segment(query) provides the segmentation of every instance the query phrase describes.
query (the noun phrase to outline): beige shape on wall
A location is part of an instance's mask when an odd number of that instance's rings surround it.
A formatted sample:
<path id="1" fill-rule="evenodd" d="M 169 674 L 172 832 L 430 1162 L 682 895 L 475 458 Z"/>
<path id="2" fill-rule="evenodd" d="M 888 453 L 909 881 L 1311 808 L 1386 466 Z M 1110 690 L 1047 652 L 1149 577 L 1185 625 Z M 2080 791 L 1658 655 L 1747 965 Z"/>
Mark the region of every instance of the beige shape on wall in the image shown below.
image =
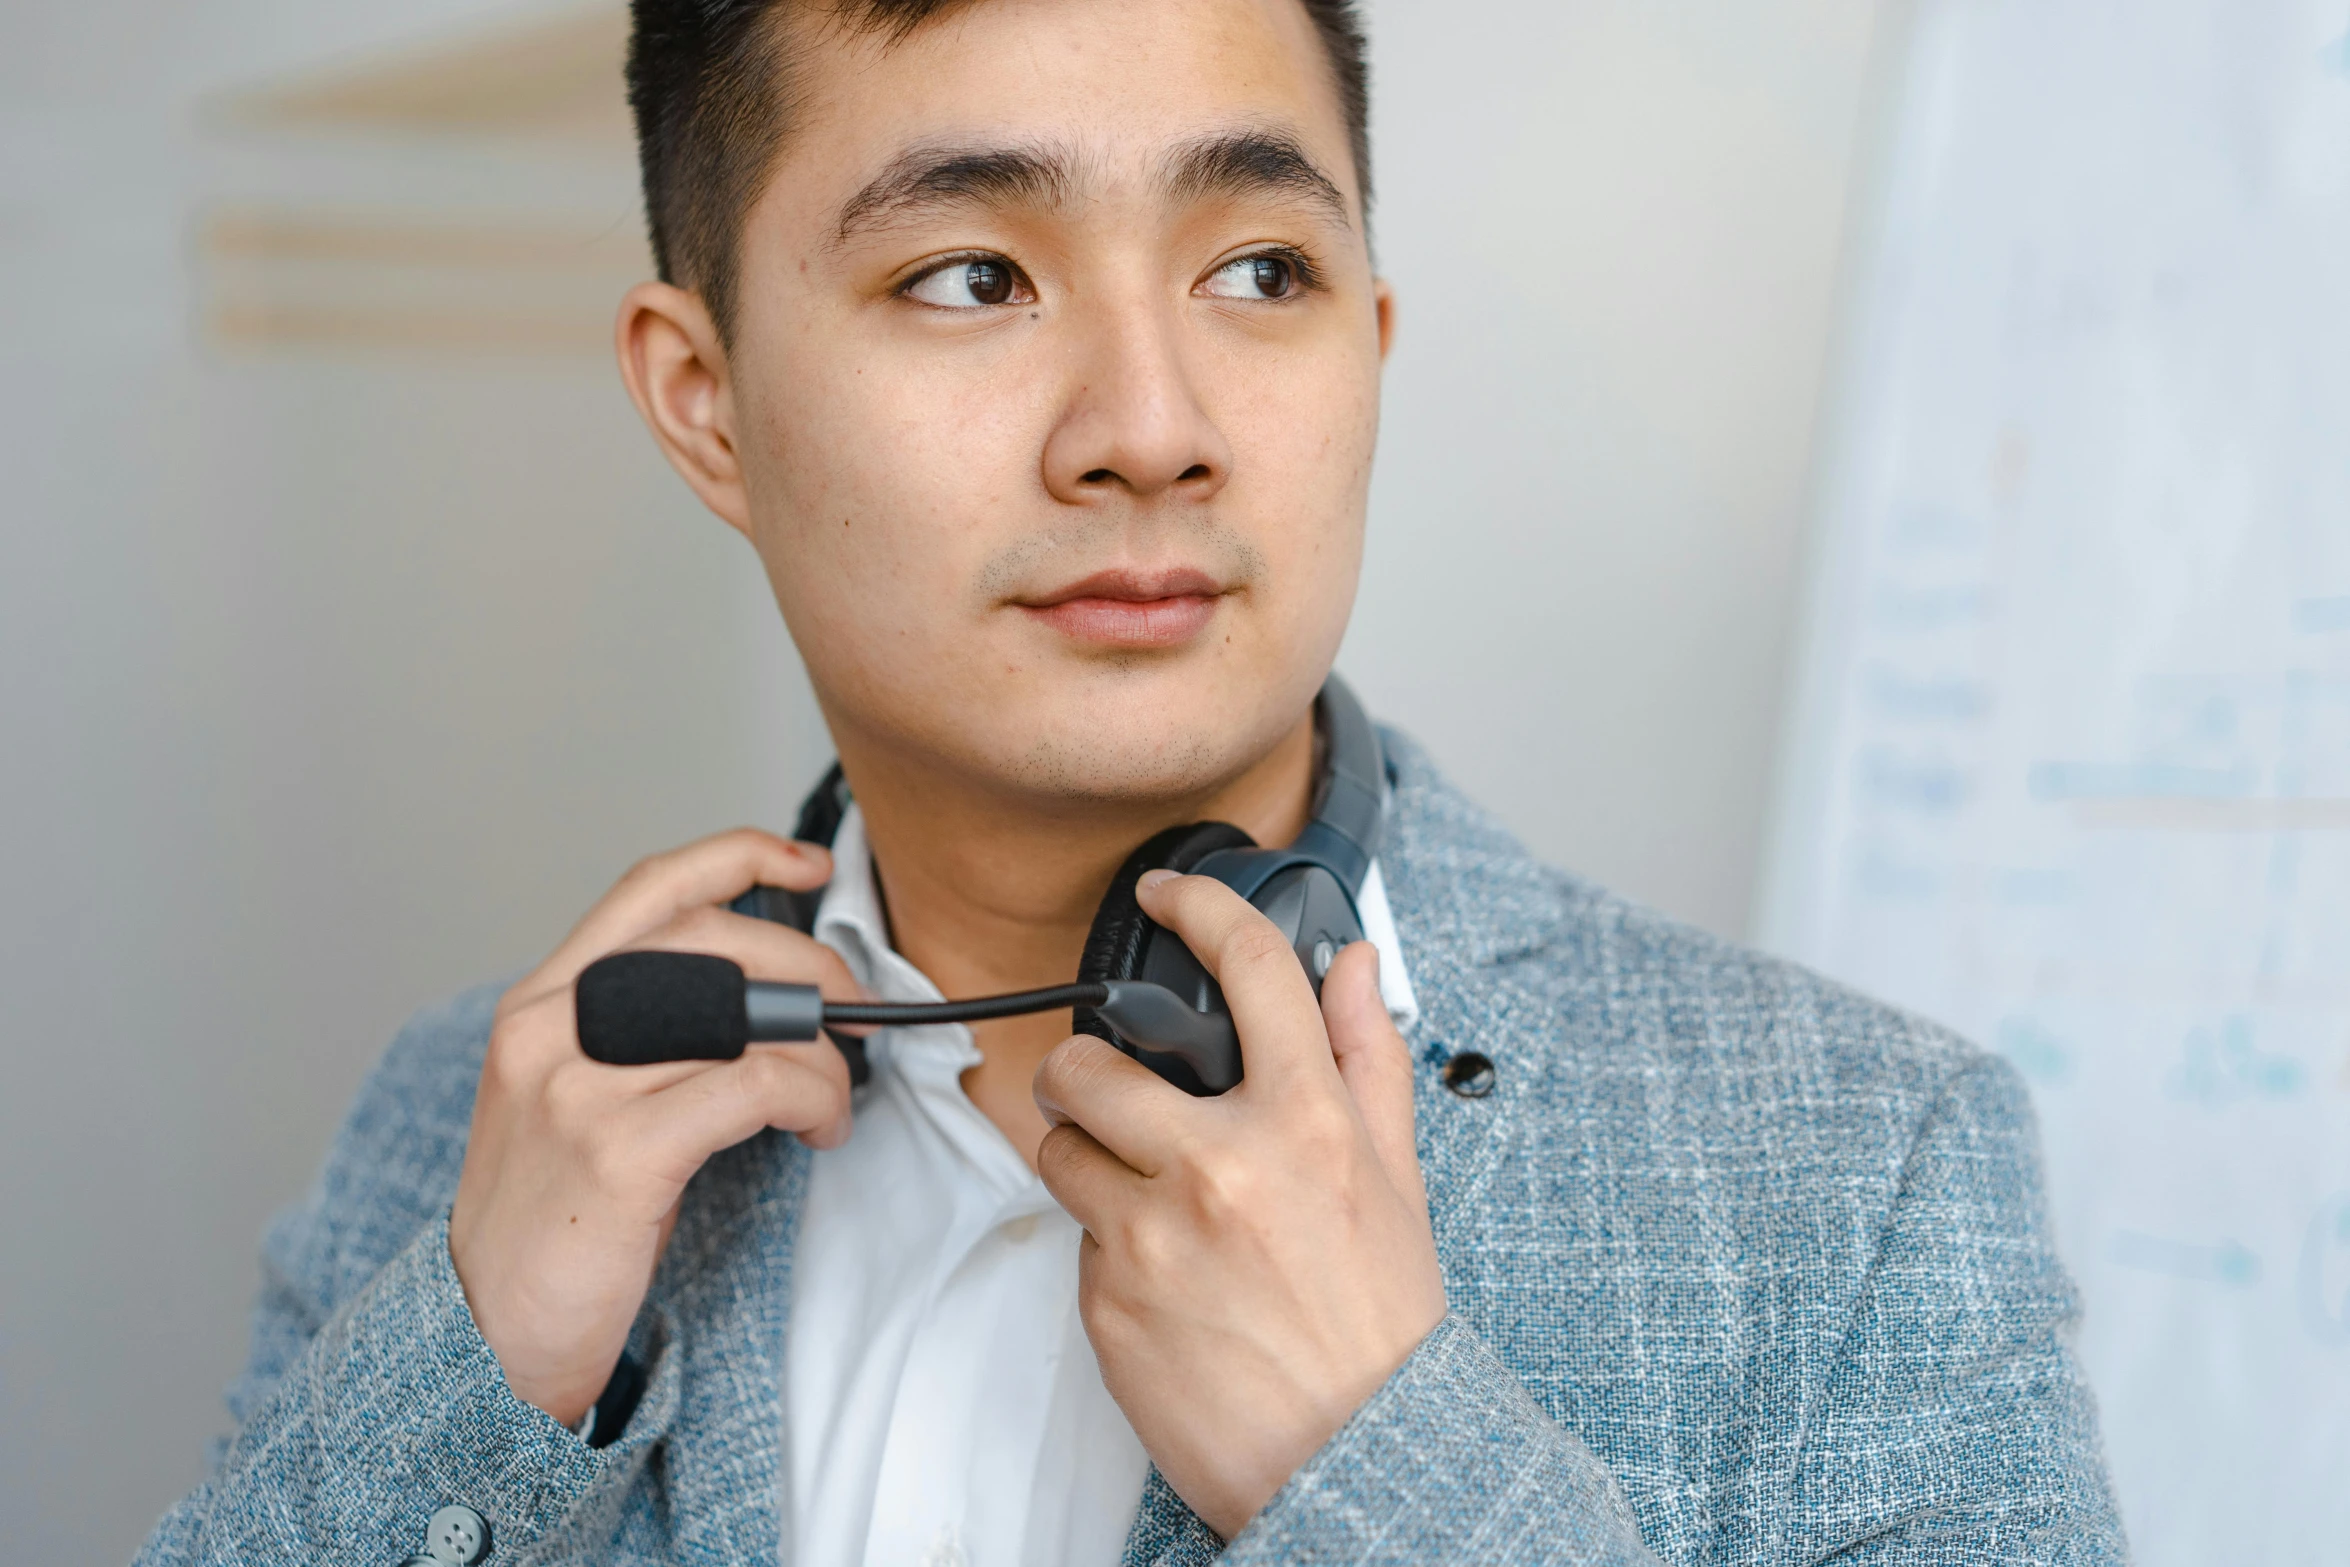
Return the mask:
<path id="1" fill-rule="evenodd" d="M 234 352 L 317 351 L 407 355 L 609 354 L 614 306 L 629 286 L 652 272 L 646 237 L 632 200 L 623 218 L 535 192 L 525 173 L 512 201 L 485 213 L 478 200 L 441 210 L 412 205 L 413 189 L 388 202 L 353 193 L 331 203 L 266 197 L 215 203 L 200 217 L 195 238 L 205 336 L 214 347 Z M 241 130 L 316 144 L 423 141 L 431 158 L 464 160 L 494 151 L 499 167 L 527 169 L 541 156 L 564 161 L 570 174 L 550 186 L 573 189 L 582 157 L 626 180 L 635 160 L 622 74 L 630 22 L 624 5 L 598 3 L 330 65 L 236 94 L 219 104 L 220 120 Z"/>
<path id="2" fill-rule="evenodd" d="M 615 305 L 630 286 L 651 271 L 643 234 L 635 223 L 595 229 L 556 217 L 517 216 L 494 224 L 417 214 L 240 208 L 216 209 L 199 228 L 207 338 L 229 351 L 319 349 L 432 357 L 553 353 L 598 358 L 610 354 Z"/>
<path id="3" fill-rule="evenodd" d="M 272 129 L 424 132 L 543 139 L 627 152 L 632 132 L 621 78 L 630 24 L 625 6 L 600 4 L 405 50 L 387 59 L 357 62 L 237 95 L 223 106 L 236 123 Z"/>

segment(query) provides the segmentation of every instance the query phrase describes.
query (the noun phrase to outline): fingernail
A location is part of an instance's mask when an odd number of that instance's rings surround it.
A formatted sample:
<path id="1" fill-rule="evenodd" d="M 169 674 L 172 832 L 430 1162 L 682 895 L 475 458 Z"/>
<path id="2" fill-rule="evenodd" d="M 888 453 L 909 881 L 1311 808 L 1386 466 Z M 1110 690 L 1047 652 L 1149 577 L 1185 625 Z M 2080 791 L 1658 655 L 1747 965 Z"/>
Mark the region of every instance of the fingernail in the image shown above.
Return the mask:
<path id="1" fill-rule="evenodd" d="M 1170 869 L 1160 868 L 1145 872 L 1138 880 L 1138 890 L 1146 890 L 1154 888 L 1168 881 L 1176 878 L 1179 873 Z"/>

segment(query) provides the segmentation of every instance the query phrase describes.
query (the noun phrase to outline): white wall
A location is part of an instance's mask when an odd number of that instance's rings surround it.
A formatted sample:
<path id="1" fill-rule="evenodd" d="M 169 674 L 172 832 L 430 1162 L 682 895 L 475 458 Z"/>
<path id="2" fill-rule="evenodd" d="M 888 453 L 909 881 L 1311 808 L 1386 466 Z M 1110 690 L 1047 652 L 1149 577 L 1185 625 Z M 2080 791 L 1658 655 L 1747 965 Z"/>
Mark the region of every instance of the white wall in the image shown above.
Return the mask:
<path id="1" fill-rule="evenodd" d="M 1479 5 L 1381 0 L 1375 7 L 1377 243 L 1401 297 L 1363 597 L 1343 660 L 1379 711 L 1410 728 L 1544 856 L 1725 934 L 1741 932 L 1752 894 L 1789 639 L 1810 453 L 1876 4 L 1869 0 L 1590 0 Z"/>
<path id="2" fill-rule="evenodd" d="M 745 818 L 781 824 L 822 747 L 749 557 L 668 478 L 601 364 L 559 356 L 224 352 L 201 341 L 191 237 L 210 203 L 263 196 L 493 209 L 522 198 L 623 221 L 626 169 L 513 160 L 446 146 L 285 148 L 205 119 L 218 91 L 486 14 L 482 0 L 124 0 L 36 8 L 18 0 L 0 57 L 0 730 L 0 1060 L 0 1563 L 95 1563 L 126 1558 L 158 1510 L 194 1480 L 241 1350 L 261 1223 L 302 1188 L 359 1076 L 408 1009 L 531 959 L 634 854 Z M 1379 1 L 1376 10 L 1382 254 L 1404 297 L 1363 604 L 1343 661 L 1370 695 L 1551 856 L 1721 929 L 1747 908 L 1788 629 L 1792 562 L 1870 11 L 1866 0 Z"/>

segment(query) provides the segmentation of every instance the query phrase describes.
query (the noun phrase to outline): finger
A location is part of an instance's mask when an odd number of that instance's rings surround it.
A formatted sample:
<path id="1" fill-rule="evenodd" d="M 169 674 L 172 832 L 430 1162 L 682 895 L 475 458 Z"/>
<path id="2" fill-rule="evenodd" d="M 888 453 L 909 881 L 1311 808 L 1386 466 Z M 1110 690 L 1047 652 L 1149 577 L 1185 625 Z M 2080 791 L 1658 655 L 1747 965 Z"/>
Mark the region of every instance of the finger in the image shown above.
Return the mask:
<path id="1" fill-rule="evenodd" d="M 685 1082 L 734 1064 L 729 1060 L 689 1059 L 616 1065 L 585 1058 L 573 1042 L 555 1069 L 582 1073 L 576 1084 L 581 1097 L 593 1106 L 590 1115 L 615 1114 L 636 1100 L 647 1099 Z M 746 1054 L 764 1051 L 798 1054 L 820 1071 L 828 1071 L 827 1058 L 845 1075 L 847 1068 L 836 1047 L 823 1042 L 811 1044 L 756 1043 L 746 1046 Z M 823 1144 L 829 1147 L 846 1138 L 846 1122 L 842 1122 L 837 1140 Z"/>
<path id="2" fill-rule="evenodd" d="M 721 907 L 706 905 L 686 910 L 622 949 L 690 952 L 724 957 L 736 963 L 751 980 L 817 985 L 827 1001 L 843 1002 L 870 999 L 836 950 L 797 930 L 758 917 L 737 914 Z"/>
<path id="3" fill-rule="evenodd" d="M 660 1091 L 713 1066 L 708 1059 L 689 1059 L 620 1066 L 593 1061 L 584 1054 L 578 1039 L 575 988 L 564 987 L 510 1003 L 493 1032 L 484 1066 L 482 1092 L 528 1096 L 552 1074 L 580 1067 L 582 1071 L 569 1086 L 599 1106 L 613 1105 Z"/>
<path id="4" fill-rule="evenodd" d="M 681 913 L 667 925 L 624 950 L 680 951 L 727 957 L 744 970 L 746 979 L 816 985 L 827 1002 L 870 1002 L 879 998 L 856 980 L 838 951 L 799 931 L 760 917 L 740 915 L 719 906 L 705 906 Z M 877 1025 L 825 1023 L 825 1031 L 863 1038 L 877 1031 Z"/>
<path id="5" fill-rule="evenodd" d="M 749 1046 L 745 1054 L 774 1052 L 811 1067 L 833 1085 L 838 1097 L 838 1111 L 820 1125 L 795 1131 L 795 1135 L 812 1150 L 827 1151 L 845 1145 L 854 1127 L 853 1084 L 850 1080 L 847 1061 L 837 1046 L 826 1040 L 811 1044 L 761 1045 Z"/>
<path id="6" fill-rule="evenodd" d="M 662 1091 L 635 1101 L 624 1113 L 650 1158 L 670 1169 L 695 1170 L 712 1155 L 770 1127 L 799 1134 L 814 1146 L 836 1146 L 846 1135 L 851 1115 L 848 1072 L 837 1051 L 821 1046 L 755 1047 L 736 1060 L 708 1067 Z"/>
<path id="7" fill-rule="evenodd" d="M 705 905 L 679 915 L 636 950 L 692 952 L 727 958 L 754 978 L 815 985 L 829 1002 L 868 999 L 837 952 L 800 933 L 764 920 Z M 529 1061 L 542 1071 L 585 1058 L 578 1031 L 578 986 L 573 982 L 516 1005 L 517 1016 L 529 1022 Z M 611 1074 L 609 1092 L 625 1098 L 656 1094 L 712 1068 L 710 1060 L 687 1060 L 622 1064 L 593 1063 L 597 1072 Z M 800 1129 L 813 1147 L 833 1147 L 846 1136 L 846 1122 L 838 1128 Z M 837 1047 L 823 1040 L 808 1046 L 811 1061 L 832 1060 L 845 1075 L 846 1065 Z"/>
<path id="8" fill-rule="evenodd" d="M 831 874 L 830 852 L 817 845 L 791 842 L 760 830 L 745 828 L 722 833 L 640 862 L 580 921 L 534 976 L 550 986 L 569 983 L 590 961 L 640 938 L 689 908 L 726 903 L 758 884 L 806 891 L 827 883 Z"/>
<path id="9" fill-rule="evenodd" d="M 1425 1191 L 1417 1159 L 1412 1073 L 1409 1051 L 1388 1012 L 1378 984 L 1379 951 L 1366 941 L 1350 944 L 1337 958 L 1323 981 L 1322 1008 L 1336 1065 L 1394 1189 L 1425 1210 Z"/>
<path id="10" fill-rule="evenodd" d="M 1332 1080 L 1334 1068 L 1321 1013 L 1306 975 L 1287 939 L 1271 921 L 1229 888 L 1211 878 L 1155 870 L 1140 878 L 1137 899 L 1150 917 L 1179 936 L 1220 984 L 1232 1013 L 1241 1046 L 1246 1084 Z"/>
<path id="11" fill-rule="evenodd" d="M 1056 1201 L 1095 1239 L 1120 1232 L 1122 1217 L 1145 1199 L 1144 1178 L 1076 1124 L 1065 1123 L 1049 1128 L 1037 1151 L 1037 1174 Z"/>
<path id="12" fill-rule="evenodd" d="M 1053 1049 L 1039 1065 L 1031 1085 L 1036 1104 L 1050 1125 L 1076 1124 L 1130 1168 L 1148 1177 L 1160 1173 L 1183 1140 L 1182 1121 L 1194 1107 L 1190 1098 L 1106 1042 L 1090 1035 L 1075 1035 Z"/>

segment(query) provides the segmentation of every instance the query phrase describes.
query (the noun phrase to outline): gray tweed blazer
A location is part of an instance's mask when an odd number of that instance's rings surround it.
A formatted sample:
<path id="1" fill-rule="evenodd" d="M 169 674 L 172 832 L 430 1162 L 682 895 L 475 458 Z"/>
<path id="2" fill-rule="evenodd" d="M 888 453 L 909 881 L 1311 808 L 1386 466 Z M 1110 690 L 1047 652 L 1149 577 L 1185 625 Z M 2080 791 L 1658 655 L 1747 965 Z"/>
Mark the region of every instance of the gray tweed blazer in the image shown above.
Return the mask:
<path id="1" fill-rule="evenodd" d="M 1640 909 L 1537 863 L 1399 736 L 1388 736 L 1396 805 L 1382 863 L 1418 996 L 1419 1144 L 1453 1314 L 1228 1546 L 1152 1475 L 1125 1555 L 1128 1564 L 1410 1562 L 1809 1564 L 2117 1563 L 2126 1559 L 2089 1394 L 2068 1344 L 2077 1300 L 2050 1247 L 2032 1114 L 2006 1066 L 1938 1028 Z M 495 994 L 483 989 L 419 1017 L 397 1039 L 356 1102 L 313 1193 L 269 1232 L 249 1368 L 228 1396 L 236 1427 L 206 1482 L 161 1521 L 141 1562 L 398 1564 L 422 1548 L 428 1516 L 459 1502 L 490 1520 L 492 1563 L 773 1563 L 781 1550 L 782 1370 L 795 1224 L 811 1156 L 791 1138 L 767 1133 L 715 1158 L 693 1184 L 631 1346 L 646 1388 L 619 1441 L 595 1449 L 512 1396 L 470 1316 L 447 1253 L 446 1227 Z M 1484 1098 L 1447 1091 L 1444 1064 L 1471 1049 L 1494 1063 Z"/>

